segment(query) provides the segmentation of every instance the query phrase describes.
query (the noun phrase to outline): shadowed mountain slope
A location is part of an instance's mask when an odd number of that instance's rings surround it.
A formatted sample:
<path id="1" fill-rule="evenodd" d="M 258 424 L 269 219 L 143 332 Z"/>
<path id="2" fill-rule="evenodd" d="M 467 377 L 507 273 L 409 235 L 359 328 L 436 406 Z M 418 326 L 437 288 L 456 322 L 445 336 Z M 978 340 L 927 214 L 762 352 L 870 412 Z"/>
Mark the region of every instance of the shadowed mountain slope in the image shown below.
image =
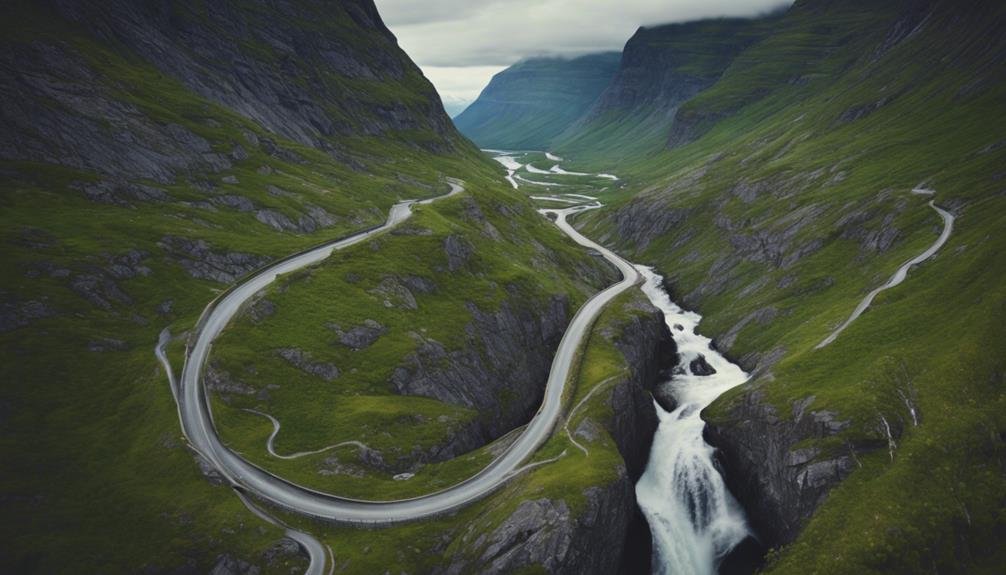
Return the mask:
<path id="1" fill-rule="evenodd" d="M 496 75 L 474 103 L 453 120 L 459 130 L 482 148 L 513 149 L 548 149 L 555 137 L 566 129 L 586 112 L 609 83 L 617 68 L 619 60 L 619 53 L 601 53 L 571 59 L 557 58 L 532 58 L 514 65 Z"/>

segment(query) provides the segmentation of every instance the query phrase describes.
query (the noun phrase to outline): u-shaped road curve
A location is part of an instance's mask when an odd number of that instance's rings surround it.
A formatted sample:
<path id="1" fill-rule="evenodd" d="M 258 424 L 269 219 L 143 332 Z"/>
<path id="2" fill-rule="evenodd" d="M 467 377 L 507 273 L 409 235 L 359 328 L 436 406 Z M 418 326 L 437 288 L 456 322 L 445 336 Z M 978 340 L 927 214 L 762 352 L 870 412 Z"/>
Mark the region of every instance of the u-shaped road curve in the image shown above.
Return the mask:
<path id="1" fill-rule="evenodd" d="M 393 501 L 364 501 L 337 496 L 298 485 L 250 463 L 223 444 L 215 429 L 203 378 L 203 369 L 215 340 L 247 301 L 280 276 L 322 261 L 334 251 L 347 248 L 391 229 L 411 217 L 411 205 L 431 203 L 439 198 L 402 202 L 392 207 L 386 223 L 381 226 L 292 256 L 255 273 L 210 304 L 197 326 L 178 384 L 177 396 L 182 429 L 191 445 L 236 488 L 279 507 L 307 516 L 351 524 L 386 524 L 420 519 L 450 512 L 485 496 L 506 482 L 549 436 L 562 413 L 562 397 L 579 347 L 593 322 L 606 304 L 638 282 L 639 275 L 632 265 L 612 252 L 582 236 L 565 221 L 567 215 L 602 206 L 598 203 L 542 212 L 556 214 L 556 224 L 579 244 L 597 251 L 621 271 L 622 279 L 589 299 L 577 312 L 567 328 L 555 355 L 540 408 L 518 438 L 495 460 L 471 478 L 442 491 L 410 499 Z M 441 198 L 460 193 L 465 190 L 459 181 L 450 180 L 451 192 Z"/>

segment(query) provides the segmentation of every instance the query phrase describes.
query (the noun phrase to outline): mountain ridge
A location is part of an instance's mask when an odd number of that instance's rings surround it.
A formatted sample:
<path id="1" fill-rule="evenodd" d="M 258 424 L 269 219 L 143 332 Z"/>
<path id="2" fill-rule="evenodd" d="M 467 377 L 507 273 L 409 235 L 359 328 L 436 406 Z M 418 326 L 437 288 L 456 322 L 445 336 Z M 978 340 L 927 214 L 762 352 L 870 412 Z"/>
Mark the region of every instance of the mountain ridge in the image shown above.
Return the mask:
<path id="1" fill-rule="evenodd" d="M 715 83 L 736 55 L 768 34 L 779 14 L 757 18 L 718 18 L 640 28 L 626 43 L 618 72 L 587 113 L 580 118 L 555 139 L 552 146 L 558 151 L 577 158 L 616 163 L 631 156 L 653 152 L 655 140 L 665 139 L 674 123 L 680 106 Z"/>
<path id="2" fill-rule="evenodd" d="M 543 149 L 548 147 L 551 140 L 586 110 L 605 87 L 613 74 L 620 56 L 617 52 L 607 52 L 571 58 L 549 57 L 528 58 L 495 75 L 476 100 L 453 120 L 461 132 L 483 148 L 512 149 Z"/>

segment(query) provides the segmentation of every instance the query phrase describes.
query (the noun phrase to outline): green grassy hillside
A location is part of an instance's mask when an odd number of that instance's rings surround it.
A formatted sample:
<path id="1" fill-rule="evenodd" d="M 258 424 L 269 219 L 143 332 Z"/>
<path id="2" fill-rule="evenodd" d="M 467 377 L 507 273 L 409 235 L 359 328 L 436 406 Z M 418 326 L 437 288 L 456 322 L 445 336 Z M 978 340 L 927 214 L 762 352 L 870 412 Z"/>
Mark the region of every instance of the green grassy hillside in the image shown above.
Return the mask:
<path id="1" fill-rule="evenodd" d="M 234 382 L 216 389 L 215 417 L 225 441 L 264 467 L 306 485 L 329 492 L 365 499 L 413 497 L 448 487 L 475 473 L 491 457 L 449 458 L 501 437 L 528 420 L 540 403 L 547 372 L 503 356 L 514 346 L 523 357 L 539 357 L 542 368 L 551 363 L 551 352 L 573 312 L 591 295 L 615 279 L 610 271 L 587 258 L 583 251 L 556 234 L 551 224 L 528 207 L 515 192 L 486 187 L 420 211 L 403 231 L 338 254 L 317 268 L 293 275 L 262 295 L 270 315 L 261 318 L 262 303 L 255 306 L 214 345 L 213 368 L 247 388 L 234 392 Z M 270 413 L 284 424 L 274 446 L 280 454 L 309 451 L 349 440 L 363 442 L 367 450 L 354 445 L 293 460 L 281 460 L 267 454 L 266 439 L 274 427 L 266 418 L 246 410 Z M 413 357 L 424 366 L 418 376 L 428 381 L 423 393 L 402 395 L 395 387 Z M 281 352 L 292 349 L 343 371 L 322 377 L 290 362 Z M 464 386 L 501 395 L 490 410 L 473 392 L 470 404 L 450 392 L 459 376 Z M 454 261 L 447 245 L 467 245 L 471 255 L 464 261 Z M 363 340 L 347 339 L 345 334 L 366 325 L 375 326 Z M 519 336 L 509 334 L 525 322 L 536 322 Z M 554 333 L 542 343 L 532 338 L 538 330 Z M 393 477 L 405 472 L 416 474 L 405 481 Z M 515 375 L 501 390 L 496 381 Z M 509 373 L 493 370 L 502 364 Z"/>
<path id="2" fill-rule="evenodd" d="M 0 488 L 4 517 L 0 524 L 0 571 L 15 573 L 128 573 L 207 572 L 220 565 L 254 566 L 268 574 L 303 569 L 306 559 L 281 541 L 282 532 L 253 516 L 218 478 L 202 471 L 182 438 L 168 382 L 152 351 L 165 326 L 176 336 L 168 350 L 176 369 L 183 363 L 184 337 L 208 302 L 240 276 L 277 257 L 378 224 L 396 200 L 441 195 L 447 175 L 465 180 L 469 195 L 523 214 L 510 226 L 504 214 L 491 214 L 508 241 L 525 250 L 519 269 L 480 239 L 470 244 L 484 283 L 518 281 L 528 300 L 541 300 L 578 282 L 564 271 L 588 261 L 503 184 L 499 168 L 454 131 L 433 90 L 384 27 L 370 1 L 308 2 L 296 7 L 179 2 L 167 7 L 119 2 L 44 3 L 17 2 L 4 7 L 0 125 L 0 221 L 4 274 L 0 284 Z M 462 201 L 423 208 L 417 224 L 474 234 Z M 407 236 L 393 236 L 379 256 L 382 265 L 406 268 L 416 255 Z M 461 313 L 448 302 L 435 301 L 432 308 L 445 316 Z M 532 253 L 536 247 L 560 251 L 556 260 Z M 530 265 L 549 282 L 529 282 Z"/>
<path id="3" fill-rule="evenodd" d="M 631 485 L 617 438 L 624 431 L 627 413 L 615 408 L 624 404 L 641 374 L 626 352 L 655 342 L 641 342 L 639 325 L 646 317 L 655 328 L 662 320 L 639 290 L 632 290 L 613 301 L 599 317 L 583 349 L 579 367 L 567 385 L 567 414 L 530 463 L 530 467 L 487 498 L 453 515 L 422 522 L 372 529 L 335 528 L 292 516 L 289 520 L 318 534 L 332 549 L 341 573 L 371 573 L 383 570 L 417 572 L 481 572 L 488 568 L 520 573 L 585 572 L 617 564 L 623 534 L 618 520 L 632 514 Z M 588 540 L 604 545 L 600 552 L 584 545 Z M 500 449 L 506 442 L 502 440 L 488 449 Z"/>
<path id="4" fill-rule="evenodd" d="M 620 55 L 616 53 L 600 53 L 571 59 L 557 58 L 533 58 L 517 63 L 496 75 L 474 103 L 454 119 L 455 124 L 462 133 L 483 148 L 548 150 L 553 139 L 586 112 L 609 83 L 618 66 Z"/>
<path id="5" fill-rule="evenodd" d="M 767 573 L 843 573 L 994 572 L 1002 563 L 1004 460 L 1003 327 L 1006 323 L 1002 233 L 1006 220 L 1003 187 L 1006 79 L 1003 6 L 993 2 L 837 3 L 809 0 L 797 3 L 767 38 L 735 57 L 718 82 L 683 105 L 668 136 L 673 149 L 621 166 L 634 180 L 650 183 L 611 199 L 614 209 L 585 216 L 585 230 L 667 274 L 678 301 L 704 314 L 703 330 L 756 374 L 752 381 L 723 397 L 705 414 L 722 436 L 764 424 L 771 434 L 814 412 L 840 424 L 787 446 L 793 460 L 811 454 L 794 469 L 839 469 L 844 480 L 826 498 L 795 541 L 772 553 Z M 937 256 L 913 270 L 904 284 L 881 294 L 867 312 L 825 349 L 814 349 L 852 310 L 863 296 L 935 240 L 943 225 L 924 197 L 910 192 L 918 185 L 935 190 L 935 202 L 958 215 L 954 234 Z M 737 476 L 734 487 L 756 484 Z"/>
<path id="6" fill-rule="evenodd" d="M 779 18 L 768 17 L 757 19 L 718 19 L 640 28 L 626 43 L 619 68 L 611 82 L 588 111 L 554 140 L 553 147 L 573 161 L 600 167 L 616 165 L 641 157 L 650 157 L 662 148 L 679 106 L 715 82 L 740 52 L 769 33 Z"/>

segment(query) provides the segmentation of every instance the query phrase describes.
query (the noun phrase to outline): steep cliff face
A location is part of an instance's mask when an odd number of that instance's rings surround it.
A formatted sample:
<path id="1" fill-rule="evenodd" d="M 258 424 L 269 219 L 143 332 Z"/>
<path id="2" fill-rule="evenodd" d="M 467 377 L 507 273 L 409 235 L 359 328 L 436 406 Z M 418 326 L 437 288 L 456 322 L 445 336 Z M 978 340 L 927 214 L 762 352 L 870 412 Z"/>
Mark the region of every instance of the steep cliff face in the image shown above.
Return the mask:
<path id="1" fill-rule="evenodd" d="M 618 65 L 619 53 L 600 53 L 571 59 L 557 58 L 532 58 L 514 65 L 496 75 L 474 103 L 453 120 L 462 133 L 484 148 L 515 149 L 549 149 L 553 139 L 586 112 L 609 83 Z"/>
<path id="2" fill-rule="evenodd" d="M 586 119 L 590 121 L 611 112 L 633 112 L 648 108 L 670 117 L 679 105 L 716 81 L 737 54 L 756 41 L 765 33 L 763 23 L 749 19 L 717 19 L 653 27 L 641 27 L 626 43 L 619 68 L 613 80 L 592 107 Z"/>
<path id="3" fill-rule="evenodd" d="M 611 82 L 584 116 L 557 138 L 555 146 L 558 150 L 590 159 L 608 158 L 609 162 L 653 148 L 656 141 L 666 139 L 678 109 L 682 104 L 713 84 L 720 76 L 736 55 L 765 35 L 772 19 L 719 19 L 641 28 L 626 43 L 618 70 Z"/>
<path id="4" fill-rule="evenodd" d="M 841 421 L 835 413 L 825 410 L 813 411 L 807 406 L 813 403 L 814 397 L 794 403 L 792 417 L 781 417 L 777 409 L 765 402 L 763 394 L 749 391 L 729 412 L 729 416 L 708 421 L 705 432 L 708 442 L 718 448 L 717 455 L 726 472 L 725 477 L 730 491 L 741 503 L 761 543 L 768 549 L 791 543 L 830 491 L 855 469 L 858 453 L 871 451 L 883 446 L 878 442 L 848 442 L 839 449 L 826 453 L 820 448 L 809 446 L 808 442 L 836 437 L 851 424 L 849 420 Z"/>
<path id="5" fill-rule="evenodd" d="M 201 127 L 171 117 L 204 123 L 215 114 L 207 109 L 151 109 L 136 101 L 146 73 L 158 73 L 172 80 L 171 90 L 185 90 L 282 138 L 338 156 L 352 152 L 342 138 L 366 136 L 395 136 L 409 130 L 431 134 L 414 142 L 434 151 L 448 151 L 464 145 L 446 116 L 433 88 L 399 48 L 370 2 L 239 5 L 231 3 L 197 3 L 72 2 L 58 0 L 16 8 L 13 18 L 31 24 L 46 18 L 53 35 L 15 43 L 3 54 L 10 71 L 0 87 L 5 104 L 1 117 L 0 158 L 55 163 L 116 176 L 171 182 L 177 173 L 222 172 L 234 162 Z M 131 72 L 107 57 L 109 51 L 138 58 Z M 9 43 L 25 32 L 12 32 Z"/>
<path id="6" fill-rule="evenodd" d="M 467 305 L 473 320 L 464 327 L 467 342 L 457 350 L 448 350 L 436 341 L 425 341 L 392 373 L 391 382 L 398 393 L 428 397 L 441 401 L 478 410 L 480 417 L 482 443 L 500 436 L 528 421 L 540 404 L 553 356 L 572 314 L 567 297 L 555 296 L 540 306 L 531 306 L 514 298 L 508 299 L 494 312 L 488 313 L 471 304 Z"/>
<path id="7" fill-rule="evenodd" d="M 630 373 L 613 385 L 610 399 L 614 416 L 611 421 L 609 430 L 625 463 L 629 478 L 634 483 L 642 475 L 648 461 L 652 439 L 659 422 L 653 403 L 654 388 L 662 379 L 662 374 L 677 363 L 677 349 L 660 311 L 639 299 L 634 305 L 644 314 L 634 316 L 614 329 L 602 329 L 601 334 L 605 339 L 612 342 L 621 354 Z"/>
<path id="8" fill-rule="evenodd" d="M 591 487 L 582 492 L 585 501 L 580 508 L 573 509 L 564 501 L 545 498 L 524 501 L 490 533 L 474 538 L 473 546 L 479 548 L 479 556 L 470 562 L 458 560 L 437 573 L 459 575 L 475 571 L 490 574 L 506 574 L 529 568 L 539 568 L 548 573 L 578 574 L 585 573 L 602 575 L 617 572 L 623 543 L 622 539 L 628 528 L 631 508 L 635 505 L 631 483 L 626 476 L 624 468 L 618 470 L 618 480 L 601 487 Z"/>
<path id="9" fill-rule="evenodd" d="M 673 342 L 660 313 L 639 295 L 635 294 L 620 308 L 631 313 L 616 320 L 603 320 L 595 332 L 604 343 L 593 342 L 588 352 L 603 344 L 621 356 L 622 367 L 615 376 L 598 382 L 579 403 L 571 407 L 570 420 L 556 430 L 560 438 L 568 434 L 582 444 L 581 448 L 570 444 L 557 462 L 546 465 L 541 473 L 563 475 L 563 495 L 536 497 L 532 488 L 493 498 L 476 520 L 448 547 L 453 558 L 436 572 L 455 574 L 472 572 L 507 573 L 536 568 L 549 573 L 585 573 L 646 572 L 650 561 L 649 534 L 635 503 L 634 484 L 644 469 L 657 420 L 650 392 L 657 382 L 659 371 L 674 362 Z M 603 479 L 585 483 L 577 477 L 583 466 L 597 466 L 608 457 L 614 457 Z M 578 449 L 588 449 L 588 461 L 572 461 L 573 457 L 583 458 Z M 569 466 L 569 471 L 549 471 L 549 466 Z M 526 481 L 537 485 L 534 471 Z M 580 384 L 591 383 L 581 375 Z M 516 502 L 509 499 L 520 493 Z"/>

